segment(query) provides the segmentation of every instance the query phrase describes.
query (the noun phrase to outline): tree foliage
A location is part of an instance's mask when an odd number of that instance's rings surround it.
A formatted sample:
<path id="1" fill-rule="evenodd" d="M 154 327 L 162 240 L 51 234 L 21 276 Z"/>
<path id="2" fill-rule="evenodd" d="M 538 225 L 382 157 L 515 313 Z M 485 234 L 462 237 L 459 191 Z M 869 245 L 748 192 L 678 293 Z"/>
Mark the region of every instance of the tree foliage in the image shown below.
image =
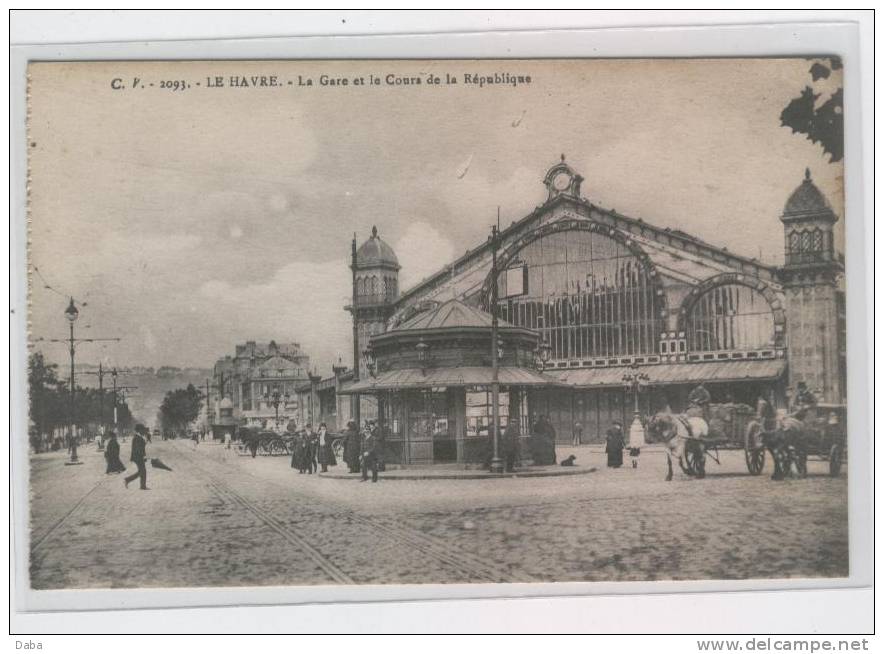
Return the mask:
<path id="1" fill-rule="evenodd" d="M 814 143 L 819 144 L 830 157 L 830 162 L 837 162 L 843 158 L 844 148 L 843 107 L 843 88 L 838 88 L 831 96 L 819 105 L 818 101 L 823 94 L 815 92 L 811 85 L 807 85 L 783 110 L 780 115 L 781 125 L 792 129 L 792 133 L 801 133 Z M 813 83 L 830 77 L 832 71 L 840 69 L 842 65 L 837 56 L 828 59 L 814 62 L 809 71 Z"/>
<path id="2" fill-rule="evenodd" d="M 160 408 L 159 415 L 163 430 L 185 430 L 189 424 L 199 417 L 204 396 L 193 384 L 188 384 L 187 388 L 174 390 L 166 393 Z"/>
<path id="3" fill-rule="evenodd" d="M 28 377 L 30 418 L 32 426 L 30 432 L 32 443 L 37 450 L 42 449 L 46 436 L 59 428 L 67 428 L 71 421 L 71 399 L 69 382 L 58 379 L 58 366 L 47 362 L 42 352 L 32 352 L 29 357 Z M 98 389 L 76 386 L 74 395 L 73 420 L 75 425 L 86 427 L 88 431 L 96 432 L 102 419 L 106 424 L 111 424 L 113 419 L 113 392 L 105 388 L 101 393 Z M 117 402 L 118 425 L 123 428 L 130 427 L 133 422 L 133 418 L 126 402 L 119 396 Z"/>

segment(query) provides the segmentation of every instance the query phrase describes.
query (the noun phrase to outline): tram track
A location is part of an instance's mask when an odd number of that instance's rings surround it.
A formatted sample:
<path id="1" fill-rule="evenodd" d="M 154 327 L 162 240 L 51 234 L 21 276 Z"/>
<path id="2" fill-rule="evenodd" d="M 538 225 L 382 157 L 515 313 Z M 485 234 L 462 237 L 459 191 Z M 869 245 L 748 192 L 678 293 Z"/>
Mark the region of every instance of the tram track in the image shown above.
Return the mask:
<path id="1" fill-rule="evenodd" d="M 450 544 L 408 527 L 386 524 L 378 519 L 365 516 L 338 502 L 329 503 L 330 509 L 340 518 L 362 526 L 379 535 L 392 540 L 397 544 L 405 546 L 440 564 L 444 568 L 453 569 L 468 578 L 471 583 L 530 583 L 538 581 L 529 575 L 495 565 L 472 554 L 452 551 Z M 290 543 L 305 551 L 317 565 L 338 583 L 358 583 L 298 534 L 294 532 L 281 521 L 256 505 L 226 484 L 218 481 L 188 454 L 181 452 L 207 479 L 207 483 L 221 496 L 247 509 Z M 242 472 L 262 482 L 290 491 L 290 488 L 247 471 Z"/>
<path id="2" fill-rule="evenodd" d="M 94 492 L 104 483 L 105 479 L 102 478 L 88 491 L 65 513 L 59 518 L 38 538 L 34 539 L 31 543 L 31 552 L 36 553 L 44 542 L 62 525 L 83 505 L 90 495 Z"/>
<path id="3" fill-rule="evenodd" d="M 247 510 L 287 542 L 306 554 L 310 560 L 335 582 L 343 584 L 352 584 L 356 583 L 349 575 L 336 565 L 306 540 L 275 517 L 262 509 L 225 483 L 216 480 L 205 468 L 194 461 L 193 457 L 181 452 L 185 459 L 189 460 L 194 469 L 203 476 L 208 487 L 216 493 L 221 499 L 235 504 Z"/>

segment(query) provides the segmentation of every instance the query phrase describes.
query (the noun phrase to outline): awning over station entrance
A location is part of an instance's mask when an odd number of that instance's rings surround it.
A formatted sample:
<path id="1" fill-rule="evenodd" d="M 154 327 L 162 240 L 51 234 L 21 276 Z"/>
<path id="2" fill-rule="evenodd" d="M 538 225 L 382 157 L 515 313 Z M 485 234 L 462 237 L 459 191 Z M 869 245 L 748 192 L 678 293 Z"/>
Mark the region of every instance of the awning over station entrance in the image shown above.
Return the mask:
<path id="1" fill-rule="evenodd" d="M 703 382 L 707 383 L 771 380 L 779 378 L 785 370 L 785 362 L 781 359 L 766 360 L 683 363 L 641 366 L 639 370 L 649 376 L 649 384 L 661 385 Z M 605 368 L 590 368 L 547 371 L 546 375 L 556 378 L 565 385 L 579 387 L 623 387 L 623 376 L 632 370 L 626 366 L 614 366 Z"/>
<path id="2" fill-rule="evenodd" d="M 399 390 L 444 387 L 489 386 L 492 382 L 493 369 L 489 367 L 457 367 L 436 369 L 407 369 L 388 371 L 371 378 L 347 385 L 340 390 L 341 394 L 369 393 L 384 390 Z M 562 381 L 530 369 L 517 367 L 501 367 L 498 374 L 500 386 L 545 387 L 565 385 Z"/>

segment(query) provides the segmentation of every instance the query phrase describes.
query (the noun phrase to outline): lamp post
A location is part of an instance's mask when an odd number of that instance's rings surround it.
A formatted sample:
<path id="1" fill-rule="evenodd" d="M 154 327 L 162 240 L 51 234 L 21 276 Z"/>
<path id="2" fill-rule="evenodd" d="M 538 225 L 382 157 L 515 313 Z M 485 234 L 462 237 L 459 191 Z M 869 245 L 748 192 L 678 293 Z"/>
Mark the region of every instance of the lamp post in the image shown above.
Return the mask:
<path id="1" fill-rule="evenodd" d="M 639 411 L 639 397 L 640 389 L 648 384 L 650 379 L 646 373 L 640 372 L 638 365 L 634 364 L 630 367 L 630 372 L 623 375 L 622 379 L 627 392 L 632 391 L 634 399 L 634 415 L 632 423 L 629 430 L 629 445 L 630 449 L 639 448 L 643 446 L 645 442 L 645 435 L 644 428 L 641 421 Z"/>
<path id="2" fill-rule="evenodd" d="M 264 397 L 265 401 L 272 405 L 275 410 L 275 424 L 278 431 L 279 426 L 279 407 L 281 403 L 287 403 L 290 397 L 288 393 L 283 393 L 278 386 L 274 386 L 273 390 L 265 392 Z"/>
<path id="3" fill-rule="evenodd" d="M 499 354 L 497 305 L 498 301 L 497 256 L 500 241 L 498 225 L 494 224 L 492 228 L 490 239 L 492 254 L 491 283 L 491 305 L 492 325 L 491 329 L 492 373 L 491 391 L 492 395 L 492 414 L 493 454 L 490 467 L 490 472 L 500 474 L 504 473 L 504 462 L 500 455 L 499 418 Z"/>
<path id="4" fill-rule="evenodd" d="M 75 465 L 82 463 L 78 460 L 75 430 L 75 353 L 74 324 L 79 316 L 79 312 L 75 305 L 72 296 L 70 302 L 64 313 L 69 323 L 70 331 L 69 345 L 70 361 L 70 421 L 69 428 L 70 448 L 71 454 L 70 461 L 66 464 Z"/>
<path id="5" fill-rule="evenodd" d="M 68 465 L 77 465 L 81 463 L 78 459 L 75 429 L 75 352 L 77 344 L 85 342 L 95 342 L 110 341 L 119 342 L 121 338 L 84 338 L 78 339 L 74 337 L 74 324 L 79 316 L 79 311 L 76 306 L 72 296 L 68 306 L 63 313 L 69 324 L 69 339 L 46 339 L 40 338 L 36 340 L 58 343 L 65 343 L 69 345 L 70 363 L 70 383 L 69 434 L 71 449 L 71 459 L 64 464 Z"/>

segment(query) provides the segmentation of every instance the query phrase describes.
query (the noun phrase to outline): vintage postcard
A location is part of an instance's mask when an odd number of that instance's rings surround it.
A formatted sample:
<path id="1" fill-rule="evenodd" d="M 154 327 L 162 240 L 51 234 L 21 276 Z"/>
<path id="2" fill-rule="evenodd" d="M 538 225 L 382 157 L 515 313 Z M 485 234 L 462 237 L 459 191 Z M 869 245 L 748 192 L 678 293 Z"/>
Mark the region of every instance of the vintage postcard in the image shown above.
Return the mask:
<path id="1" fill-rule="evenodd" d="M 47 62 L 28 65 L 29 375 L 29 574 L 33 590 L 71 589 L 841 578 L 849 576 L 848 493 L 844 161 L 841 60 L 824 52 L 813 58 L 681 59 Z"/>

